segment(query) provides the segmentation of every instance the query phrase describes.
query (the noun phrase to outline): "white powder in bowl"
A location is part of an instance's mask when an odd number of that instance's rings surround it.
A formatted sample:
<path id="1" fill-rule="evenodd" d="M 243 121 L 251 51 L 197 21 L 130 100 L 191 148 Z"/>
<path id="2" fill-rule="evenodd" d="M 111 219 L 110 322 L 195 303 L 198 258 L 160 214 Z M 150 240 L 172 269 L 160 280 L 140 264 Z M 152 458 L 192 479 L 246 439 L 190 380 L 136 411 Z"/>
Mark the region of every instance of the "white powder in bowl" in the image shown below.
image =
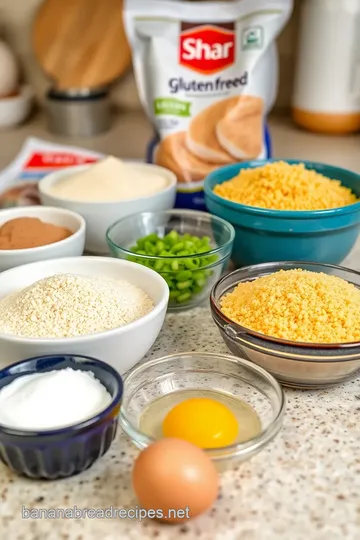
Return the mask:
<path id="1" fill-rule="evenodd" d="M 144 291 L 128 282 L 80 275 L 66 274 L 58 274 L 40 280 L 19 292 L 14 293 L 0 300 L 0 333 L 33 338 L 65 338 L 86 335 L 117 328 L 134 321 L 149 313 L 154 307 L 154 303 Z"/>
<path id="2" fill-rule="evenodd" d="M 147 170 L 141 168 L 125 163 L 118 159 L 110 156 L 99 162 L 90 166 L 85 170 L 72 175 L 67 176 L 55 183 L 49 188 L 49 192 L 57 197 L 80 202 L 112 202 L 124 200 L 140 198 L 152 195 L 165 189 L 169 184 L 167 177 L 151 172 L 150 165 Z"/>
<path id="3" fill-rule="evenodd" d="M 31 430 L 47 430 L 57 429 L 77 424 L 93 417 L 103 411 L 110 405 L 112 398 L 106 388 L 95 376 L 93 372 L 66 368 L 42 373 L 33 373 L 19 376 L 0 390 L 0 424 L 16 429 Z"/>

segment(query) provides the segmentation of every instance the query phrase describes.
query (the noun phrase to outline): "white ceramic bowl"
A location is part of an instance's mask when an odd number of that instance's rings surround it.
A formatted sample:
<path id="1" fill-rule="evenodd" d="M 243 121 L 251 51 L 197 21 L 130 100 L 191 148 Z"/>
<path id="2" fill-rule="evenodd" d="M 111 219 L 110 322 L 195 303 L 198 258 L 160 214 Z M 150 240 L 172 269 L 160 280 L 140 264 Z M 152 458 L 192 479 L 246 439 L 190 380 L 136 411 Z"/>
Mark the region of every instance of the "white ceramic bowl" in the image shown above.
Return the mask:
<path id="1" fill-rule="evenodd" d="M 66 176 L 72 175 L 85 170 L 92 165 L 85 165 L 68 168 L 52 173 L 39 181 L 39 191 L 42 204 L 66 208 L 79 213 L 85 218 L 87 228 L 85 250 L 90 253 L 99 254 L 108 254 L 109 250 L 106 239 L 106 231 L 111 225 L 122 217 L 144 211 L 161 211 L 173 209 L 176 195 L 176 176 L 169 170 L 154 165 L 135 162 L 127 162 L 133 167 L 147 174 L 158 174 L 164 176 L 168 181 L 168 185 L 164 190 L 145 197 L 112 202 L 81 202 L 57 197 L 50 193 L 51 186 L 60 181 Z"/>
<path id="2" fill-rule="evenodd" d="M 22 289 L 43 278 L 60 273 L 68 273 L 92 276 L 99 276 L 121 280 L 125 280 L 141 288 L 152 298 L 155 306 L 153 310 L 138 320 L 118 328 L 86 336 L 58 339 L 39 339 L 19 337 L 0 333 L 0 369 L 18 361 L 36 356 L 55 354 L 85 355 L 97 358 L 110 364 L 122 374 L 135 365 L 150 349 L 162 328 L 168 304 L 169 290 L 165 280 L 156 272 L 141 265 L 127 261 L 105 257 L 74 257 L 34 263 L 18 267 L 7 271 L 0 274 L 0 299 L 11 293 Z"/>
<path id="3" fill-rule="evenodd" d="M 0 99 L 0 129 L 18 125 L 19 124 L 26 120 L 31 110 L 34 94 L 30 86 L 26 85 L 21 87 L 18 95 Z"/>
<path id="4" fill-rule="evenodd" d="M 35 217 L 45 222 L 70 229 L 74 233 L 69 237 L 56 243 L 33 248 L 13 250 L 0 250 L 0 271 L 8 270 L 17 266 L 44 260 L 68 257 L 81 256 L 84 250 L 86 226 L 85 221 L 80 215 L 68 210 L 58 208 L 38 206 L 31 206 L 29 207 L 22 207 L 12 208 L 0 211 L 0 227 L 10 220 L 23 217 Z"/>

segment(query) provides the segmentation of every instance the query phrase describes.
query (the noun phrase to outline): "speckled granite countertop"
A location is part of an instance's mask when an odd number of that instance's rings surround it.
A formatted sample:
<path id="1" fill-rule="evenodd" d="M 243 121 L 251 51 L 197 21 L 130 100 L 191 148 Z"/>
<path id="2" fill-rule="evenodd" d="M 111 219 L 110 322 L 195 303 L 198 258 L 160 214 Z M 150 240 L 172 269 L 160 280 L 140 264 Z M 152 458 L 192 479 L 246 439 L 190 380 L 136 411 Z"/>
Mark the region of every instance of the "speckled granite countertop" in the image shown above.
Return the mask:
<path id="1" fill-rule="evenodd" d="M 133 508 L 137 505 L 130 484 L 131 465 L 136 452 L 120 432 L 109 452 L 87 472 L 71 479 L 55 482 L 35 482 L 18 478 L 0 463 L 0 538 L 5 540 L 149 540 L 155 538 L 161 540 L 281 540 L 360 540 L 360 379 L 334 389 L 323 391 L 287 391 L 287 411 L 283 429 L 274 442 L 261 453 L 235 471 L 225 473 L 222 478 L 221 494 L 216 506 L 210 513 L 182 527 L 169 528 L 150 521 L 120 520 L 84 520 L 22 519 L 22 507 L 31 508 Z M 123 114 L 108 134 L 89 140 L 65 140 L 51 136 L 45 131 L 42 116 L 18 129 L 0 134 L 0 166 L 5 166 L 16 154 L 25 138 L 31 135 L 69 144 L 77 144 L 123 157 L 142 158 L 151 130 L 142 114 Z M 289 121 L 273 118 L 271 125 L 276 156 L 321 160 L 360 171 L 360 136 L 331 138 L 311 135 L 293 128 Z M 169 353 L 193 350 L 226 353 L 226 349 L 206 307 L 181 315 L 169 315 L 162 333 L 147 358 L 162 356 Z M 344 265 L 360 270 L 360 241 Z"/>
<path id="2" fill-rule="evenodd" d="M 229 471 L 222 476 L 221 493 L 216 505 L 209 513 L 183 526 L 165 526 L 152 521 L 137 521 L 128 519 L 84 520 L 22 519 L 22 507 L 51 509 L 56 508 L 135 508 L 137 503 L 131 489 L 130 476 L 132 463 L 136 453 L 121 431 L 108 453 L 88 471 L 70 479 L 53 482 L 36 482 L 18 478 L 4 466 L 0 464 L 0 535 L 7 540 L 107 540 L 123 539 L 134 540 L 170 540 L 177 538 L 190 540 L 359 540 L 360 534 L 360 379 L 333 389 L 321 391 L 301 391 L 287 390 L 287 412 L 283 428 L 278 437 L 261 453 L 235 471 Z M 164 329 L 147 358 L 155 358 L 169 353 L 196 350 L 223 353 L 227 352 L 207 308 L 200 308 L 190 312 L 168 316 Z M 345 264 L 360 270 L 360 241 Z"/>

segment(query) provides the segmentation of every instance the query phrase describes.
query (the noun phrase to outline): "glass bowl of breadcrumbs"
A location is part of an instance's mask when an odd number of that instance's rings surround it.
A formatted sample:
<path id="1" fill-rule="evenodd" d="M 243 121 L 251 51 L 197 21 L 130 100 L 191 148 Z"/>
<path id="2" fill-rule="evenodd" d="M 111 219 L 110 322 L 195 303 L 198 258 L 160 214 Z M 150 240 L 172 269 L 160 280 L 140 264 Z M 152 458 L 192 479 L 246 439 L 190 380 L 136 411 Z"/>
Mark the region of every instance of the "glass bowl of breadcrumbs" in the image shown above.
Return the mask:
<path id="1" fill-rule="evenodd" d="M 360 273 L 340 266 L 309 262 L 274 262 L 245 267 L 226 275 L 213 287 L 210 297 L 212 316 L 226 345 L 234 355 L 247 359 L 263 367 L 284 385 L 299 388 L 318 388 L 335 385 L 356 377 L 360 372 Z"/>

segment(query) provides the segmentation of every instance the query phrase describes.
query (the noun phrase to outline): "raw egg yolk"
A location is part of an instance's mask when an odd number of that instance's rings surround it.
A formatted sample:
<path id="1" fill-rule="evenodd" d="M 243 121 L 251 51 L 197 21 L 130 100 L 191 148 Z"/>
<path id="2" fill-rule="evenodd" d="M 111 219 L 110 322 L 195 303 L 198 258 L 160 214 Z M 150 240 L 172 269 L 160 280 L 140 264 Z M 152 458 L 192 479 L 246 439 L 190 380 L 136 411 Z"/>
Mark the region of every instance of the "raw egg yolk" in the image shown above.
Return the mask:
<path id="1" fill-rule="evenodd" d="M 203 449 L 220 448 L 234 443 L 238 435 L 239 426 L 236 418 L 230 409 L 218 401 L 208 398 L 199 397 L 185 400 L 174 407 L 166 416 L 162 424 L 164 438 L 179 438 L 190 442 Z"/>

